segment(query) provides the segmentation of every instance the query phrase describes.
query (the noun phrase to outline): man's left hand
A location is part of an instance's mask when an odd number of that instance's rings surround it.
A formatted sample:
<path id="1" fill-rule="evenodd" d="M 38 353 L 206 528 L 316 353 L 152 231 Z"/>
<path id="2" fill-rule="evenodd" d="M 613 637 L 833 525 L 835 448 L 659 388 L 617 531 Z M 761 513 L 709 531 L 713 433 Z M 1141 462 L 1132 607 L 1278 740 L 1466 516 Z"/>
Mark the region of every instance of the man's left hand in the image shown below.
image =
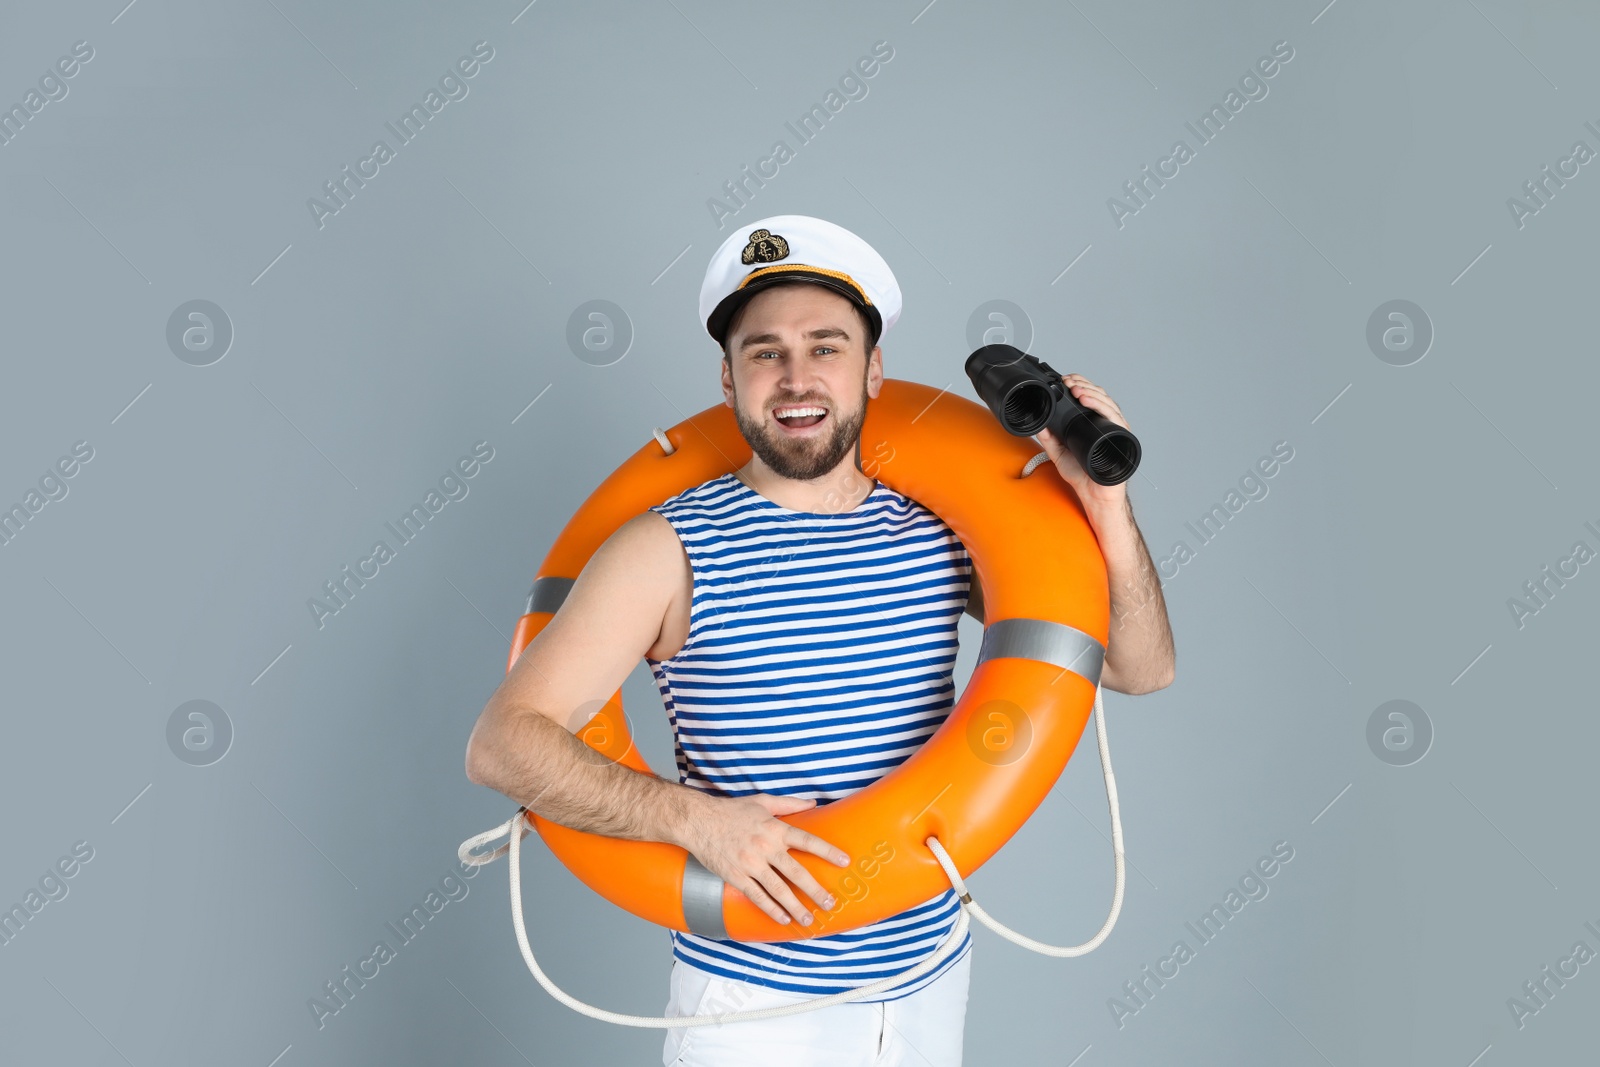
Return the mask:
<path id="1" fill-rule="evenodd" d="M 1070 450 L 1046 429 L 1036 436 L 1063 479 L 1072 486 L 1090 517 L 1118 514 L 1127 506 L 1126 483 L 1109 486 L 1100 485 L 1089 477 Z M 1120 409 L 1104 390 L 1079 374 L 1065 374 L 1062 379 L 1070 394 L 1078 403 L 1126 429 L 1130 428 Z"/>

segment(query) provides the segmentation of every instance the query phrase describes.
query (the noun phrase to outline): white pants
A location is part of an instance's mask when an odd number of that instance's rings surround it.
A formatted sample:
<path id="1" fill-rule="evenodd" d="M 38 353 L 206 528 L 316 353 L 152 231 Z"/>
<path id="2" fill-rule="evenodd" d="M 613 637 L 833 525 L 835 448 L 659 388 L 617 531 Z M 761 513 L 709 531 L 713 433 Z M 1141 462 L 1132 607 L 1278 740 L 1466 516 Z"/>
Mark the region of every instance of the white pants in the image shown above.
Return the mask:
<path id="1" fill-rule="evenodd" d="M 870 1067 L 961 1067 L 971 960 L 970 946 L 943 975 L 917 992 L 886 1002 L 837 1004 L 814 1011 L 776 1018 L 667 1029 L 662 1062 L 671 1067 Z M 676 1017 L 758 1009 L 792 1004 L 816 998 L 719 977 L 674 959 L 665 1016 Z"/>

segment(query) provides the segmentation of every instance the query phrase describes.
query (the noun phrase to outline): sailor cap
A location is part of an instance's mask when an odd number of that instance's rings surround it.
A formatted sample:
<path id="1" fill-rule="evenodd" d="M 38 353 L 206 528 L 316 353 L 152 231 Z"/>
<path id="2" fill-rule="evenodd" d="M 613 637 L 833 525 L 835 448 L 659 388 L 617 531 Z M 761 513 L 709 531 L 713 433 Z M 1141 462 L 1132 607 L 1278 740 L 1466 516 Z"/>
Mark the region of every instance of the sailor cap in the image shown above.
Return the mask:
<path id="1" fill-rule="evenodd" d="M 711 337 L 721 346 L 735 311 L 756 292 L 771 285 L 800 279 L 826 286 L 851 300 L 869 320 L 873 333 L 867 344 L 869 351 L 899 318 L 902 302 L 900 287 L 884 259 L 859 236 L 831 222 L 803 215 L 778 215 L 751 223 L 729 236 L 711 257 L 700 293 L 700 315 Z"/>

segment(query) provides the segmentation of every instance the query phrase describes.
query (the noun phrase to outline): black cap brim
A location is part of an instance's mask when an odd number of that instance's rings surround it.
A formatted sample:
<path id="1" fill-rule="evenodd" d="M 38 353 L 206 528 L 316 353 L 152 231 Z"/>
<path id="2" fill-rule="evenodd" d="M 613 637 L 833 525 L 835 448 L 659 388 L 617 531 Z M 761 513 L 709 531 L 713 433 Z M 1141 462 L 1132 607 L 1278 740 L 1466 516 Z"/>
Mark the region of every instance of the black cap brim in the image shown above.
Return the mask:
<path id="1" fill-rule="evenodd" d="M 761 274 L 721 300 L 713 310 L 706 323 L 707 330 L 720 346 L 725 347 L 725 338 L 728 327 L 736 311 L 754 294 L 773 285 L 799 281 L 822 285 L 844 296 L 860 309 L 870 324 L 872 337 L 868 338 L 866 346 L 869 351 L 876 343 L 882 332 L 882 318 L 877 308 L 863 300 L 859 292 L 847 282 L 828 274 L 795 268 Z"/>

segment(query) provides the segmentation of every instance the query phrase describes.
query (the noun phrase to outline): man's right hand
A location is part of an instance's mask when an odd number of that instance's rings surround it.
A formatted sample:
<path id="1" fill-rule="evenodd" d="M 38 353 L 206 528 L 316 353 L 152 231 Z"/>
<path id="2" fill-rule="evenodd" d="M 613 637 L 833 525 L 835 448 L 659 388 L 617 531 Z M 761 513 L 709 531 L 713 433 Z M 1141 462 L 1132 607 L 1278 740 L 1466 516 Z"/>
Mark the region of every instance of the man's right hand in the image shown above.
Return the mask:
<path id="1" fill-rule="evenodd" d="M 778 923 L 789 923 L 791 914 L 802 925 L 810 925 L 813 917 L 784 880 L 784 876 L 825 910 L 833 908 L 835 900 L 805 868 L 789 855 L 789 848 L 809 852 L 840 866 L 848 866 L 851 858 L 842 850 L 805 831 L 775 818 L 815 807 L 815 800 L 763 794 L 731 798 L 702 794 L 707 802 L 697 805 L 680 843 L 705 866 L 741 892 Z"/>

